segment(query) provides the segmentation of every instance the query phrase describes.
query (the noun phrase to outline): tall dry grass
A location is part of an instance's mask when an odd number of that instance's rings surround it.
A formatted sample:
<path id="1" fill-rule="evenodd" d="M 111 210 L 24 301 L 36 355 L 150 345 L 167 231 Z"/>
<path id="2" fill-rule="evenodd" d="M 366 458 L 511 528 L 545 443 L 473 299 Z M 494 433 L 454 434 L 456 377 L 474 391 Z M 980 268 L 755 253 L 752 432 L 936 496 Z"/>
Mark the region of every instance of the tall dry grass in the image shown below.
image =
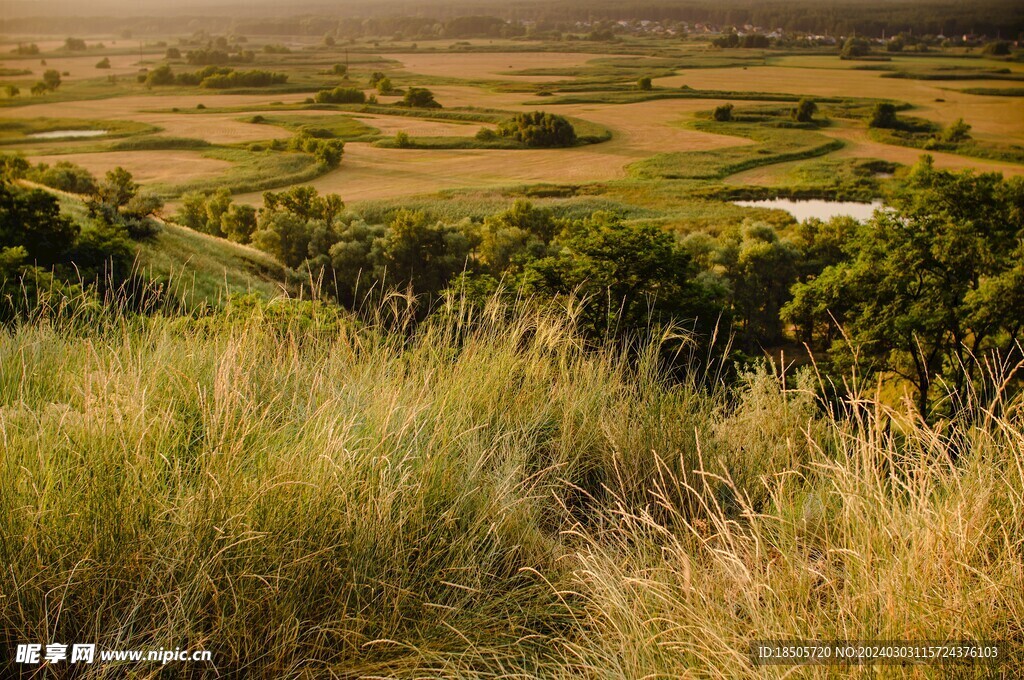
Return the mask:
<path id="1" fill-rule="evenodd" d="M 810 373 L 786 384 L 768 367 L 752 371 L 729 390 L 704 376 L 681 382 L 666 380 L 657 342 L 633 352 L 585 349 L 568 318 L 519 308 L 442 315 L 412 333 L 384 331 L 387 305 L 376 321 L 358 322 L 314 303 L 236 301 L 223 313 L 201 318 L 42 314 L 0 336 L 0 645 L 10 652 L 18 642 L 94 642 L 104 648 L 199 648 L 213 651 L 215 669 L 202 664 L 91 666 L 91 677 L 414 677 L 623 678 L 783 676 L 793 668 L 754 668 L 747 655 L 750 640 L 767 638 L 1024 639 L 1024 443 L 1019 400 L 960 395 L 963 415 L 933 427 L 864 393 L 832 412 L 820 405 Z M 888 674 L 943 678 L 950 668 L 885 669 Z M 800 669 L 800 676 L 843 675 L 843 668 Z M 4 674 L 39 672 L 4 661 Z M 1019 659 L 1001 669 L 1012 676 L 1024 671 Z"/>

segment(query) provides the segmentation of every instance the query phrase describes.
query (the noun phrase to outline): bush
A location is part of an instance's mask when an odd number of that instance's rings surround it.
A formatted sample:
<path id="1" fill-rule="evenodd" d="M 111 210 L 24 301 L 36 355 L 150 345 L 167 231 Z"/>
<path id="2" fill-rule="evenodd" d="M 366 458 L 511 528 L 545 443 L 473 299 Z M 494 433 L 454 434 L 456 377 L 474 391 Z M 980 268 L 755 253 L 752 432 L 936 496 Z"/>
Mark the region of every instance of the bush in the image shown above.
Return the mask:
<path id="1" fill-rule="evenodd" d="M 652 80 L 649 76 L 645 76 L 638 79 L 637 84 L 638 88 L 642 91 L 648 91 L 652 90 Z"/>
<path id="2" fill-rule="evenodd" d="M 513 138 L 529 147 L 566 147 L 574 145 L 577 140 L 575 130 L 572 125 L 566 118 L 554 114 L 537 111 L 536 112 L 516 114 L 514 117 L 499 124 L 498 132 L 501 136 Z"/>
<path id="3" fill-rule="evenodd" d="M 732 114 L 734 107 L 734 105 L 730 103 L 726 103 L 717 107 L 713 111 L 712 116 L 715 121 L 724 122 L 730 122 L 733 118 Z"/>
<path id="4" fill-rule="evenodd" d="M 395 139 L 395 143 L 398 148 L 408 148 L 411 144 L 410 136 L 405 131 L 400 131 L 396 133 Z"/>
<path id="5" fill-rule="evenodd" d="M 95 66 L 98 69 L 111 69 L 111 64 L 109 58 L 105 57 L 99 61 Z"/>

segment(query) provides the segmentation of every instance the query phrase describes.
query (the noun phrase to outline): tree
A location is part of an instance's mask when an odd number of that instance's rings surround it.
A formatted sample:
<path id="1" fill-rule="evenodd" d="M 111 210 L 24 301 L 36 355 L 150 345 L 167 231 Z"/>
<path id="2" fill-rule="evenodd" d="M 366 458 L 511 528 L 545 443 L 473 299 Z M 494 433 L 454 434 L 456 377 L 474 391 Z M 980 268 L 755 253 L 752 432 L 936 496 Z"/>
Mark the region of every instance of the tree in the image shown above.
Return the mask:
<path id="1" fill-rule="evenodd" d="M 65 40 L 64 49 L 70 51 L 83 51 L 87 49 L 87 46 L 84 40 L 76 38 L 69 37 Z"/>
<path id="2" fill-rule="evenodd" d="M 972 127 L 960 118 L 943 131 L 940 137 L 940 141 L 951 144 L 957 144 L 971 138 L 969 132 Z"/>
<path id="3" fill-rule="evenodd" d="M 720 122 L 730 122 L 733 118 L 732 114 L 734 107 L 734 105 L 730 103 L 726 103 L 715 108 L 712 115 L 713 119 Z"/>
<path id="4" fill-rule="evenodd" d="M 322 90 L 316 94 L 315 99 L 316 103 L 366 103 L 366 97 L 363 91 L 356 88 L 347 88 L 337 87 L 331 90 Z"/>
<path id="5" fill-rule="evenodd" d="M 334 47 L 336 44 L 336 40 L 333 35 L 328 34 L 323 37 L 323 44 L 327 47 Z"/>
<path id="6" fill-rule="evenodd" d="M 17 86 L 9 84 L 5 88 L 5 92 L 7 96 L 11 98 L 16 97 L 20 94 L 20 90 Z"/>
<path id="7" fill-rule="evenodd" d="M 780 239 L 772 226 L 756 225 L 744 229 L 741 238 L 726 241 L 719 253 L 719 263 L 723 266 L 732 291 L 731 300 L 737 326 L 751 345 L 755 342 L 776 343 L 782 340 L 783 335 L 779 312 L 790 299 L 790 288 L 797 280 L 800 251 L 791 241 Z"/>
<path id="8" fill-rule="evenodd" d="M 535 207 L 527 201 L 519 199 L 505 212 L 485 218 L 481 232 L 480 257 L 492 274 L 500 276 L 508 272 L 518 272 L 526 263 L 550 255 L 548 247 L 560 226 L 549 209 Z"/>
<path id="9" fill-rule="evenodd" d="M 386 94 L 392 91 L 393 87 L 392 83 L 389 78 L 384 77 L 377 82 L 377 89 L 380 94 Z"/>
<path id="10" fill-rule="evenodd" d="M 165 53 L 165 59 L 173 59 L 177 60 L 182 58 L 182 55 L 180 49 L 176 47 L 168 47 Z"/>
<path id="11" fill-rule="evenodd" d="M 343 77 L 347 77 L 348 70 L 348 66 L 344 64 L 334 64 L 332 68 L 332 74 Z"/>
<path id="12" fill-rule="evenodd" d="M 60 205 L 55 197 L 40 189 L 24 190 L 4 182 L 0 184 L 0 251 L 10 248 L 23 248 L 27 262 L 41 267 L 48 268 L 65 261 L 70 250 L 80 231 L 79 226 L 60 213 Z"/>
<path id="13" fill-rule="evenodd" d="M 410 87 L 406 91 L 402 101 L 402 105 L 414 108 L 442 108 L 440 104 L 434 99 L 434 95 L 429 89 L 423 88 Z"/>
<path id="14" fill-rule="evenodd" d="M 49 90 L 55 90 L 61 85 L 61 77 L 60 72 L 54 69 L 50 69 L 44 72 L 42 81 Z"/>
<path id="15" fill-rule="evenodd" d="M 626 336 L 649 329 L 651 325 L 681 322 L 708 330 L 717 320 L 720 312 L 695 282 L 696 270 L 686 253 L 671 234 L 652 225 L 625 225 L 606 213 L 597 213 L 566 230 L 555 243 L 557 254 L 532 262 L 525 268 L 522 279 L 529 289 L 556 297 L 573 296 L 580 300 L 580 328 L 591 337 Z"/>
<path id="16" fill-rule="evenodd" d="M 564 117 L 539 111 L 517 114 L 510 119 L 501 122 L 498 127 L 498 134 L 505 137 L 510 137 L 530 147 L 566 147 L 574 145 L 577 140 L 575 130 L 571 123 Z"/>
<path id="17" fill-rule="evenodd" d="M 398 212 L 388 224 L 387 232 L 374 244 L 379 251 L 379 267 L 383 268 L 394 287 L 401 289 L 409 287 L 418 295 L 424 295 L 429 299 L 440 293 L 454 276 L 465 269 L 471 252 L 471 244 L 466 234 L 454 226 L 433 221 L 422 211 L 415 212 L 403 209 Z M 379 271 L 379 278 L 383 278 L 384 271 Z"/>
<path id="18" fill-rule="evenodd" d="M 51 168 L 41 163 L 31 175 L 33 180 L 45 185 L 64 191 L 77 194 L 89 195 L 94 194 L 97 189 L 95 177 L 84 168 L 66 161 L 59 161 Z"/>
<path id="19" fill-rule="evenodd" d="M 104 179 L 98 185 L 96 193 L 97 198 L 103 203 L 118 208 L 126 206 L 130 200 L 138 194 L 139 186 L 134 180 L 130 172 L 120 166 L 107 172 Z"/>
<path id="20" fill-rule="evenodd" d="M 869 123 L 870 127 L 878 128 L 895 129 L 899 127 L 899 122 L 897 116 L 897 110 L 894 104 L 884 102 L 880 102 L 874 106 Z"/>
<path id="21" fill-rule="evenodd" d="M 806 98 L 802 98 L 794 109 L 792 113 L 794 120 L 805 123 L 813 121 L 813 117 L 817 110 L 817 105 L 813 100 Z"/>
<path id="22" fill-rule="evenodd" d="M 1006 41 L 995 41 L 985 45 L 985 46 L 982 50 L 983 54 L 998 56 L 1005 56 L 1010 55 L 1012 51 L 1010 44 Z"/>
<path id="23" fill-rule="evenodd" d="M 309 247 L 315 226 L 312 222 L 292 213 L 277 211 L 260 215 L 257 229 L 252 237 L 253 244 L 258 248 L 272 255 L 289 268 L 298 268 L 309 256 Z"/>
<path id="24" fill-rule="evenodd" d="M 99 69 L 110 69 L 111 65 L 110 61 L 108 57 L 105 57 L 98 62 L 97 61 L 96 68 Z"/>
<path id="25" fill-rule="evenodd" d="M 221 230 L 229 240 L 244 244 L 249 243 L 257 225 L 257 211 L 253 206 L 242 204 L 233 204 L 227 212 L 221 217 Z"/>
<path id="26" fill-rule="evenodd" d="M 839 54 L 841 59 L 853 59 L 865 56 L 870 53 L 870 43 L 866 40 L 862 38 L 850 37 L 844 43 Z"/>
<path id="27" fill-rule="evenodd" d="M 985 355 L 1011 352 L 1021 340 L 1024 323 L 1024 246 L 1024 182 L 1017 178 L 1005 180 L 998 174 L 953 173 L 935 170 L 928 156 L 911 171 L 905 186 L 892 197 L 890 211 L 879 211 L 844 245 L 844 260 L 824 269 L 818 277 L 793 287 L 793 300 L 783 309 L 783 318 L 801 326 L 805 337 L 828 348 L 833 361 L 843 366 L 857 360 L 862 372 L 888 372 L 904 377 L 916 388 L 919 411 L 926 413 L 937 380 L 947 381 L 962 395 L 967 381 L 980 375 L 979 361 Z"/>
<path id="28" fill-rule="evenodd" d="M 643 91 L 648 91 L 652 90 L 652 80 L 649 76 L 645 76 L 638 79 L 637 84 L 638 88 Z"/>

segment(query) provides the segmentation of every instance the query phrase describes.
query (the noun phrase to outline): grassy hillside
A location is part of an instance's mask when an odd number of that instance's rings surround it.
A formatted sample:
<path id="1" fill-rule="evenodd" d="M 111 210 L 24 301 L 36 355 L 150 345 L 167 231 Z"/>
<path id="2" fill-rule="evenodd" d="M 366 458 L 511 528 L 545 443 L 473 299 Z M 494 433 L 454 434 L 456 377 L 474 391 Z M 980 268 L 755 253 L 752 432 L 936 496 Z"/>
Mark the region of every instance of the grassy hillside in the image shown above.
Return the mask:
<path id="1" fill-rule="evenodd" d="M 190 308 L 204 304 L 220 307 L 231 294 L 257 293 L 268 299 L 289 292 L 284 268 L 275 258 L 257 249 L 198 232 L 171 222 L 161 221 L 159 229 L 154 237 L 136 242 L 136 268 L 156 282 L 170 285 L 175 294 Z M 82 196 L 76 195 L 33 182 L 21 181 L 22 185 L 47 191 L 59 199 L 62 212 L 81 224 L 90 219 Z"/>
<path id="2" fill-rule="evenodd" d="M 569 319 L 497 307 L 473 320 L 455 310 L 407 337 L 308 303 L 256 303 L 250 296 L 206 318 L 111 319 L 103 324 L 41 319 L 0 335 L 0 562 L 0 627 L 7 647 L 24 640 L 96 642 L 100 647 L 210 649 L 221 677 L 397 677 L 504 678 L 781 677 L 789 668 L 752 666 L 747 647 L 755 638 L 1020 640 L 1024 626 L 1024 439 L 1019 398 L 1005 402 L 994 386 L 983 404 L 961 394 L 962 416 L 933 427 L 860 391 L 854 409 L 820 403 L 814 376 L 805 373 L 787 387 L 769 370 L 756 370 L 728 391 L 710 377 L 680 384 L 664 380 L 654 348 L 632 361 L 613 349 L 585 353 Z M 150 677 L 158 666 L 89 667 L 90 676 Z M 947 678 L 951 668 L 925 666 L 892 674 Z M 213 672 L 203 664 L 178 664 L 168 670 L 190 677 Z M 1001 668 L 1011 677 L 1024 671 L 1019 657 Z M 803 675 L 822 678 L 843 669 L 821 668 Z"/>
<path id="3" fill-rule="evenodd" d="M 154 278 L 169 282 L 190 307 L 202 301 L 218 306 L 224 302 L 228 294 L 258 293 L 269 298 L 286 292 L 284 269 L 273 257 L 254 248 L 211 236 L 171 223 L 164 223 L 155 238 L 139 244 L 138 259 L 140 268 Z"/>

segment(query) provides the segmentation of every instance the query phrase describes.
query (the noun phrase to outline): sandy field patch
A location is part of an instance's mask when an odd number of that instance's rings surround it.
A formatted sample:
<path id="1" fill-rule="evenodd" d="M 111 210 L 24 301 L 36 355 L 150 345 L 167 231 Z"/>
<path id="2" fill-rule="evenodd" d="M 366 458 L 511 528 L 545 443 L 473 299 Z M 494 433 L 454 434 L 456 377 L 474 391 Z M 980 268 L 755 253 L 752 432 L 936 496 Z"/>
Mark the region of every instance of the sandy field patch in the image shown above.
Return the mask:
<path id="1" fill-rule="evenodd" d="M 510 52 L 506 53 L 430 53 L 380 54 L 381 57 L 399 62 L 404 70 L 423 75 L 472 79 L 489 79 L 518 80 L 526 82 L 547 82 L 567 79 L 563 76 L 543 76 L 513 75 L 513 71 L 543 68 L 568 68 L 585 65 L 590 60 L 622 55 L 586 53 L 537 52 Z"/>
<path id="2" fill-rule="evenodd" d="M 979 96 L 962 93 L 958 88 L 1002 86 L 1002 81 L 929 81 L 906 79 L 882 78 L 880 72 L 844 70 L 834 73 L 827 68 L 794 68 L 769 66 L 745 68 L 693 69 L 672 77 L 656 79 L 656 85 L 668 87 L 679 87 L 685 84 L 696 89 L 772 92 L 824 96 L 855 96 L 885 98 L 908 102 L 918 107 L 908 113 L 946 125 L 961 117 L 972 125 L 975 133 L 1005 140 L 1009 137 L 1024 142 L 1024 98 Z M 740 107 L 746 102 L 735 102 Z"/>
<path id="3" fill-rule="evenodd" d="M 102 176 L 107 171 L 119 166 L 131 172 L 135 180 L 142 183 L 179 181 L 185 178 L 215 177 L 231 167 L 231 163 L 221 160 L 202 157 L 199 152 L 189 151 L 134 151 L 130 152 L 109 152 L 40 156 L 29 157 L 32 163 L 44 162 L 51 164 L 61 161 L 68 161 L 84 167 L 98 177 Z"/>

